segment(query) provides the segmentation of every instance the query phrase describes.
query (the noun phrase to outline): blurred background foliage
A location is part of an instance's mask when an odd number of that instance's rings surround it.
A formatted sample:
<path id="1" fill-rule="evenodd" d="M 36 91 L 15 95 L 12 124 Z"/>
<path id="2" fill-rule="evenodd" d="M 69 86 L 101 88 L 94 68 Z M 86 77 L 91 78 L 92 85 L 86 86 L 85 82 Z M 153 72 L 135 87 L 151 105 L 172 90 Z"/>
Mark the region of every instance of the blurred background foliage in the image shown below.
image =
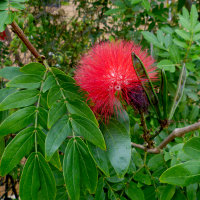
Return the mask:
<path id="1" fill-rule="evenodd" d="M 199 57 L 200 53 L 200 22 L 199 24 L 200 5 L 199 1 L 181 0 L 176 1 L 156 0 L 82 0 L 60 1 L 29 0 L 25 10 L 17 14 L 15 20 L 25 33 L 31 42 L 41 54 L 45 56 L 51 66 L 57 67 L 73 76 L 73 71 L 83 53 L 87 51 L 91 46 L 97 42 L 108 40 L 121 39 L 132 40 L 146 48 L 155 59 L 159 69 L 164 69 L 167 77 L 169 98 L 169 108 L 174 97 L 181 68 L 185 62 L 187 72 L 187 78 L 183 96 L 168 129 L 162 131 L 160 135 L 155 138 L 155 143 L 159 144 L 170 132 L 176 128 L 187 126 L 198 121 L 200 117 L 199 111 L 200 99 L 200 61 Z M 118 178 L 113 172 L 113 177 L 107 179 L 103 182 L 99 182 L 98 187 L 101 194 L 103 186 L 107 194 L 107 199 L 124 199 L 129 198 L 134 200 L 130 188 L 136 189 L 140 199 L 152 200 L 157 198 L 163 200 L 167 200 L 171 199 L 178 200 L 182 200 L 186 199 L 191 200 L 200 199 L 200 189 L 199 184 L 195 183 L 186 187 L 177 187 L 160 183 L 159 178 L 163 171 L 174 165 L 190 159 L 183 151 L 183 146 L 185 142 L 193 136 L 199 136 L 199 131 L 195 131 L 182 138 L 176 138 L 160 155 L 147 155 L 141 150 L 132 150 L 132 160 L 127 175 L 123 178 Z M 0 41 L 0 58 L 2 67 L 17 65 L 22 66 L 28 63 L 34 59 L 20 40 L 7 29 L 7 41 Z M 130 120 L 130 131 L 133 142 L 143 144 L 142 129 L 140 126 L 140 116 L 127 106 Z M 156 131 L 159 125 L 155 114 L 150 110 L 147 120 L 147 125 L 151 129 L 152 133 Z M 94 199 L 90 194 L 82 194 L 84 199 Z M 130 187 L 126 184 L 132 177 L 134 173 L 134 182 L 130 182 Z M 159 84 L 155 82 L 155 87 L 159 94 Z M 59 172 L 57 172 L 57 181 L 63 182 L 59 178 Z M 61 196 L 63 191 L 60 185 L 60 190 Z M 15 180 L 19 177 L 13 175 Z M 192 5 L 196 5 L 197 11 Z M 158 97 L 162 99 L 162 94 Z M 102 197 L 106 194 L 102 193 Z"/>

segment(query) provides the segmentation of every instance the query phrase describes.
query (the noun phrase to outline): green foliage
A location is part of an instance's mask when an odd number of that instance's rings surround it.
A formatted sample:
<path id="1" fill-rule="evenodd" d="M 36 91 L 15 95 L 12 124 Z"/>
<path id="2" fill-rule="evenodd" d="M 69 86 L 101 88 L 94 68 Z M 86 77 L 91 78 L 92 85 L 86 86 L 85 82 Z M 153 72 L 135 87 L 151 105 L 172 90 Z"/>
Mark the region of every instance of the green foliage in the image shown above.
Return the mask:
<path id="1" fill-rule="evenodd" d="M 0 70 L 1 83 L 0 96 L 0 116 L 1 120 L 0 129 L 0 176 L 10 175 L 20 180 L 20 199 L 25 200 L 39 200 L 90 199 L 101 200 L 105 199 L 162 200 L 194 200 L 200 198 L 199 175 L 200 166 L 199 157 L 200 147 L 199 131 L 191 132 L 181 138 L 176 138 L 159 154 L 153 155 L 142 150 L 132 147 L 131 142 L 144 144 L 144 148 L 148 148 L 144 138 L 143 130 L 139 116 L 127 107 L 126 111 L 122 109 L 116 112 L 115 118 L 110 119 L 108 124 L 97 119 L 85 101 L 85 96 L 81 93 L 74 80 L 70 75 L 80 56 L 91 45 L 98 40 L 119 38 L 133 39 L 150 48 L 152 54 L 157 61 L 158 73 L 161 73 L 161 84 L 151 82 L 143 64 L 137 55 L 133 55 L 133 61 L 137 74 L 150 81 L 143 86 L 151 104 L 149 112 L 145 115 L 146 123 L 153 145 L 157 146 L 176 128 L 181 128 L 199 121 L 199 97 L 200 67 L 199 56 L 200 26 L 197 9 L 193 4 L 189 13 L 185 7 L 180 13 L 174 14 L 171 22 L 167 22 L 169 10 L 176 11 L 176 3 L 165 8 L 165 2 L 161 1 L 132 0 L 104 1 L 73 1 L 78 13 L 69 21 L 61 21 L 63 15 L 62 11 L 56 15 L 45 12 L 46 6 L 42 5 L 40 1 L 29 1 L 30 9 L 17 14 L 12 9 L 19 10 L 24 9 L 24 0 L 16 1 L 5 1 L 0 1 L 0 32 L 15 19 L 37 49 L 47 57 L 43 64 L 35 62 L 27 64 L 21 68 L 15 67 L 5 67 Z M 20 42 L 18 38 L 14 37 L 9 50 L 15 53 L 17 48 L 23 52 L 27 51 L 25 45 Z M 57 68 L 48 66 L 47 61 L 52 66 L 61 67 L 63 71 Z M 26 161 L 24 166 L 22 159 Z M 66 74 L 62 71 L 70 72 Z M 0 58 L 4 61 L 5 57 Z"/>
<path id="2" fill-rule="evenodd" d="M 23 10 L 25 7 L 23 3 L 27 1 L 25 0 L 11 0 L 13 1 L 7 0 L 2 0 L 0 3 L 0 16 L 1 20 L 0 25 L 0 32 L 3 32 L 4 31 L 7 24 L 11 24 L 14 19 L 14 13 L 9 11 L 12 9 L 19 10 Z"/>
<path id="3" fill-rule="evenodd" d="M 37 152 L 39 153 L 32 152 L 28 158 L 23 170 L 21 179 L 20 184 L 20 196 L 22 200 L 31 199 L 33 200 L 38 199 L 47 199 L 51 200 L 55 199 L 56 186 L 52 171 L 51 170 L 48 164 L 45 160 L 41 153 Z"/>
<path id="4" fill-rule="evenodd" d="M 110 121 L 108 125 L 104 127 L 102 131 L 104 134 L 107 148 L 107 152 L 108 158 L 109 160 L 116 172 L 119 177 L 123 177 L 126 172 L 127 172 L 131 157 L 131 147 L 129 134 L 126 130 L 125 127 L 118 122 L 116 121 Z"/>

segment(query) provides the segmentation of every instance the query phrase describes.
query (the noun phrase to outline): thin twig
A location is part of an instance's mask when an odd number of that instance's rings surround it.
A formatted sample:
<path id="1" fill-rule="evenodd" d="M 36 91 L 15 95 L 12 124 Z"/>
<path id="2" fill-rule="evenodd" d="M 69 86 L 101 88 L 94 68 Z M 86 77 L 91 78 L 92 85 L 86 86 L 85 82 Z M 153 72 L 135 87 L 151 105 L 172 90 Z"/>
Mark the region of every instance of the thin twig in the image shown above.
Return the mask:
<path id="1" fill-rule="evenodd" d="M 34 56 L 37 60 L 38 59 L 41 57 L 37 50 L 35 48 L 30 42 L 25 35 L 21 29 L 17 24 L 16 22 L 12 22 L 11 25 L 14 31 L 23 42 L 30 51 Z"/>
<path id="2" fill-rule="evenodd" d="M 141 125 L 143 128 L 144 133 L 142 137 L 143 137 L 144 140 L 147 144 L 149 149 L 150 148 L 153 146 L 153 143 L 150 138 L 151 136 L 150 135 L 150 131 L 148 130 L 145 118 L 144 113 L 143 111 L 138 111 L 140 112 L 141 120 Z"/>
<path id="3" fill-rule="evenodd" d="M 174 139 L 177 137 L 183 137 L 186 133 L 200 129 L 200 121 L 196 123 L 188 126 L 187 127 L 179 128 L 174 129 L 174 130 L 168 137 L 163 140 L 159 146 L 151 149 L 149 149 L 142 145 L 134 143 L 131 143 L 132 146 L 138 148 L 142 149 L 143 150 L 148 152 L 149 153 L 153 153 L 155 154 L 160 153 L 163 148 Z"/>
<path id="4" fill-rule="evenodd" d="M 14 194 L 16 199 L 18 199 L 18 195 L 15 187 L 15 183 L 13 177 L 10 175 L 8 175 L 10 179 L 12 186 L 12 190 Z"/>

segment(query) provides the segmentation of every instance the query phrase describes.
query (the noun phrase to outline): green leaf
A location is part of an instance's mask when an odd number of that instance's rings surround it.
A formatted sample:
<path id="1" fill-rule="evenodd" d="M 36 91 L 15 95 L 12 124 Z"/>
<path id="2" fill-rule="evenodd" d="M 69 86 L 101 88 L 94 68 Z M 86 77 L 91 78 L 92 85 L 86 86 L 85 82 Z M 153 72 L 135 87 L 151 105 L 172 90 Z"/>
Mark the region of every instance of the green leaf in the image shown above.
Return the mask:
<path id="1" fill-rule="evenodd" d="M 1 123 L 0 128 L 0 136 L 3 136 L 11 133 L 15 133 L 20 130 L 24 128 L 29 125 L 29 124 L 33 122 L 36 108 L 34 106 L 30 106 L 19 110 L 15 112 L 9 116 Z"/>
<path id="2" fill-rule="evenodd" d="M 45 143 L 45 156 L 47 160 L 50 160 L 53 155 L 58 149 L 63 142 L 67 137 L 68 136 L 72 134 L 71 126 L 70 123 L 69 119 L 67 115 L 65 115 L 59 120 L 58 120 L 56 124 L 52 127 L 47 135 Z"/>
<path id="3" fill-rule="evenodd" d="M 75 80 L 71 77 L 69 76 L 65 73 L 57 68 L 53 67 L 51 67 L 51 69 L 53 73 L 53 75 L 57 78 L 58 78 L 59 83 L 72 83 L 70 84 L 75 83 Z"/>
<path id="4" fill-rule="evenodd" d="M 39 107 L 38 110 L 38 121 L 39 125 L 40 125 L 45 129 L 47 130 L 48 129 L 47 126 L 48 115 L 48 111 L 42 107 Z"/>
<path id="5" fill-rule="evenodd" d="M 140 183 L 147 185 L 151 185 L 151 178 L 148 173 L 146 169 L 144 167 L 140 169 L 136 171 L 136 172 L 134 176 L 134 180 L 139 182 Z"/>
<path id="6" fill-rule="evenodd" d="M 105 194 L 103 188 L 104 184 L 104 180 L 103 177 L 101 177 L 98 182 L 97 189 L 95 195 L 95 200 L 105 200 Z"/>
<path id="7" fill-rule="evenodd" d="M 190 23 L 189 19 L 186 18 L 181 15 L 179 15 L 179 22 L 186 30 L 190 30 Z"/>
<path id="8" fill-rule="evenodd" d="M 159 103 L 158 98 L 156 94 L 153 86 L 145 67 L 144 66 L 144 65 L 138 56 L 133 52 L 132 53 L 132 58 L 133 66 L 139 79 L 141 82 L 143 89 L 144 89 L 148 99 L 152 107 L 155 111 L 159 118 L 161 118 L 160 104 Z M 145 81 L 141 80 L 144 79 Z"/>
<path id="9" fill-rule="evenodd" d="M 0 25 L 0 32 L 3 32 L 5 30 L 6 26 L 6 22 L 9 17 L 8 12 L 9 11 L 0 11 L 0 20 L 1 18 Z M 1 9 L 3 9 L 2 7 Z"/>
<path id="10" fill-rule="evenodd" d="M 159 154 L 157 155 L 153 155 L 149 160 L 147 165 L 150 170 L 154 171 L 159 168 L 159 167 L 164 165 L 164 160 L 163 155 Z"/>
<path id="11" fill-rule="evenodd" d="M 76 138 L 76 141 L 77 149 L 79 153 L 79 162 L 81 167 L 80 168 L 81 178 L 81 182 L 82 186 L 88 190 L 90 194 L 94 194 L 96 190 L 98 178 L 98 175 L 96 166 L 89 152 L 87 147 L 83 141 L 79 138 Z"/>
<path id="12" fill-rule="evenodd" d="M 0 90 L 0 102 L 2 102 L 6 97 L 15 92 L 19 90 L 16 90 L 16 88 L 3 88 L 1 89 Z"/>
<path id="13" fill-rule="evenodd" d="M 200 40 L 200 32 L 199 34 L 195 34 L 193 38 L 194 41 L 196 41 Z"/>
<path id="14" fill-rule="evenodd" d="M 187 49 L 187 43 L 179 40 L 176 38 L 172 40 L 174 41 L 173 42 L 178 46 L 182 48 Z"/>
<path id="15" fill-rule="evenodd" d="M 161 88 L 160 88 L 162 100 L 163 110 L 163 118 L 166 119 L 167 119 L 168 113 L 168 109 L 167 111 L 168 107 L 168 94 L 167 83 L 167 79 L 165 73 L 165 71 L 163 70 L 161 70 Z"/>
<path id="16" fill-rule="evenodd" d="M 190 15 L 189 17 L 189 12 L 187 8 L 185 7 L 183 7 L 182 12 L 184 18 L 189 19 Z"/>
<path id="17" fill-rule="evenodd" d="M 28 1 L 29 0 L 12 0 L 12 2 L 19 2 L 24 3 Z"/>
<path id="18" fill-rule="evenodd" d="M 69 100 L 71 99 L 67 100 L 66 104 L 68 112 L 72 114 L 76 114 L 84 117 L 89 119 L 98 126 L 98 123 L 94 115 L 94 114 L 86 103 L 84 103 L 84 102 L 77 99 L 78 100 Z"/>
<path id="19" fill-rule="evenodd" d="M 63 163 L 63 172 L 67 190 L 69 195 L 71 199 L 75 200 L 79 200 L 80 198 L 80 170 L 79 155 L 76 143 L 76 139 L 74 138 L 72 138 L 68 143 L 65 151 Z"/>
<path id="20" fill-rule="evenodd" d="M 163 69 L 166 71 L 168 71 L 172 73 L 175 72 L 175 65 L 169 60 L 163 59 L 165 60 L 160 61 L 157 65 L 158 68 Z"/>
<path id="21" fill-rule="evenodd" d="M 145 200 L 143 191 L 139 188 L 137 187 L 136 183 L 132 182 L 129 182 L 131 183 L 127 184 L 125 191 L 125 192 L 130 199 L 133 200 Z"/>
<path id="22" fill-rule="evenodd" d="M 163 45 L 165 37 L 164 38 L 164 34 L 162 30 L 157 30 L 157 37 L 158 41 L 162 44 L 160 45 Z"/>
<path id="23" fill-rule="evenodd" d="M 200 181 L 200 162 L 199 160 L 195 161 L 191 160 L 193 161 L 187 161 L 187 162 L 176 165 L 168 169 L 161 175 L 160 180 L 162 183 L 166 183 L 174 185 L 182 186 L 186 186 L 195 183 L 199 183 Z"/>
<path id="24" fill-rule="evenodd" d="M 56 186 L 64 186 L 65 182 L 64 181 L 63 173 L 62 170 L 61 172 L 62 168 L 61 166 L 61 170 L 59 170 L 53 166 L 52 165 L 50 166 L 54 176 L 56 182 Z M 66 193 L 67 193 L 66 188 L 64 188 Z"/>
<path id="25" fill-rule="evenodd" d="M 176 45 L 171 45 L 169 48 L 170 59 L 175 63 L 178 64 L 181 62 L 180 50 L 179 49 Z"/>
<path id="26" fill-rule="evenodd" d="M 2 158 L 2 156 L 5 149 L 5 141 L 3 136 L 0 136 L 0 161 Z M 1 173 L 0 172 L 0 174 L 1 174 Z"/>
<path id="27" fill-rule="evenodd" d="M 1 0 L 0 5 L 0 10 L 6 10 L 8 7 L 8 1 L 6 0 Z"/>
<path id="28" fill-rule="evenodd" d="M 194 200 L 198 199 L 196 193 L 197 195 L 198 184 L 192 184 L 186 187 L 186 188 L 188 200 Z"/>
<path id="29" fill-rule="evenodd" d="M 52 76 L 54 75 L 49 75 L 44 82 L 43 87 L 42 93 L 43 92 L 44 93 L 49 90 L 49 89 L 54 87 L 55 85 L 56 87 L 56 81 L 54 77 Z"/>
<path id="30" fill-rule="evenodd" d="M 192 109 L 190 113 L 190 116 L 189 117 L 190 121 L 195 121 L 196 119 L 199 115 L 199 107 L 198 106 L 193 104 Z"/>
<path id="31" fill-rule="evenodd" d="M 61 88 L 63 88 L 65 97 L 68 99 L 72 100 L 76 99 L 80 99 L 81 98 L 80 93 L 81 95 L 79 88 L 77 86 L 76 87 L 74 83 L 63 83 L 62 85 L 61 83 Z"/>
<path id="32" fill-rule="evenodd" d="M 145 200 L 157 200 L 157 198 L 155 198 L 156 194 L 155 192 L 155 188 L 152 186 L 150 186 L 143 189 L 143 190 L 145 198 Z"/>
<path id="33" fill-rule="evenodd" d="M 67 102 L 67 99 L 73 100 L 75 99 L 79 99 L 81 98 L 79 93 L 81 92 L 78 92 L 78 88 L 72 83 L 64 83 L 60 85 L 58 85 L 50 89 L 48 93 L 48 106 L 51 107 L 55 101 L 56 102 L 58 100 L 66 100 Z"/>
<path id="34" fill-rule="evenodd" d="M 174 29 L 169 26 L 162 26 L 161 29 L 164 33 L 171 35 L 174 33 Z"/>
<path id="35" fill-rule="evenodd" d="M 21 68 L 20 67 L 20 71 L 24 73 L 24 74 L 28 74 L 35 75 L 43 77 L 46 70 L 46 68 L 40 63 L 30 63 L 26 65 Z"/>
<path id="36" fill-rule="evenodd" d="M 1 69 L 0 70 L 0 77 L 2 77 L 6 79 L 10 80 L 17 76 L 22 75 L 21 71 L 20 73 L 20 68 L 18 67 L 5 67 Z"/>
<path id="37" fill-rule="evenodd" d="M 106 152 L 107 151 L 104 151 L 98 147 L 90 143 L 88 143 L 89 150 L 92 156 L 98 167 L 102 170 L 105 175 L 109 177 L 110 176 L 109 171 L 109 167 L 108 158 Z"/>
<path id="38" fill-rule="evenodd" d="M 5 119 L 8 117 L 9 113 L 8 111 L 1 111 L 0 114 L 0 123 Z"/>
<path id="39" fill-rule="evenodd" d="M 155 46 L 161 49 L 165 50 L 164 46 L 160 44 L 160 43 L 157 38 L 153 33 L 147 31 L 143 31 L 142 33 L 144 37 L 148 42 L 153 44 Z"/>
<path id="40" fill-rule="evenodd" d="M 74 133 L 78 136 L 83 136 L 84 138 L 85 139 L 97 146 L 105 150 L 106 148 L 105 142 L 102 134 L 98 127 L 90 120 L 81 116 L 80 116 L 73 114 L 71 116 L 71 122 Z"/>
<path id="41" fill-rule="evenodd" d="M 132 151 L 132 158 L 136 166 L 140 168 L 144 165 L 143 161 L 140 154 L 137 152 L 135 148 L 133 148 Z"/>
<path id="42" fill-rule="evenodd" d="M 120 8 L 115 8 L 107 10 L 104 14 L 107 15 L 111 15 L 119 13 L 121 10 Z M 140 1 L 141 1 L 142 0 L 140 0 Z"/>
<path id="43" fill-rule="evenodd" d="M 45 155 L 45 145 L 46 135 L 43 131 L 38 128 L 36 129 L 37 133 L 36 131 L 37 135 L 37 142 L 39 146 L 39 148 L 38 148 L 40 152 L 41 152 L 44 157 Z M 56 151 L 49 162 L 56 168 L 61 171 L 62 170 L 62 166 L 60 160 L 59 153 L 60 152 Z"/>
<path id="44" fill-rule="evenodd" d="M 185 143 L 183 147 L 184 152 L 193 159 L 200 159 L 200 137 L 194 137 L 192 138 Z"/>
<path id="45" fill-rule="evenodd" d="M 124 125 L 124 126 L 129 134 L 130 132 L 130 122 L 129 117 L 125 109 L 123 109 L 122 105 L 120 105 L 120 109 L 116 111 L 115 109 L 115 115 L 117 116 L 117 120 L 123 125 Z"/>
<path id="46" fill-rule="evenodd" d="M 178 29 L 174 31 L 182 38 L 187 41 L 190 41 L 191 37 L 190 39 L 190 33 L 185 31 L 186 30 L 180 30 Z"/>
<path id="47" fill-rule="evenodd" d="M 199 23 L 195 26 L 194 30 L 194 33 L 196 33 L 200 32 L 200 23 Z"/>
<path id="48" fill-rule="evenodd" d="M 55 102 L 51 107 L 48 114 L 48 128 L 51 128 L 57 121 L 59 119 L 65 114 L 67 113 L 66 104 L 65 105 L 64 101 L 57 101 L 59 102 Z"/>
<path id="49" fill-rule="evenodd" d="M 111 185 L 108 190 L 108 199 L 114 200 L 118 200 L 117 195 L 118 194 L 114 193 L 113 188 L 112 190 Z"/>
<path id="50" fill-rule="evenodd" d="M 27 128 L 18 133 L 11 142 L 7 145 L 2 157 L 0 168 L 0 173 L 3 177 L 4 176 L 10 172 L 20 161 L 25 155 L 29 153 L 32 148 L 34 144 L 34 127 L 30 127 L 28 128 Z"/>
<path id="51" fill-rule="evenodd" d="M 68 198 L 67 192 L 65 187 L 63 186 L 59 187 L 57 187 L 56 198 L 56 200 L 67 200 Z"/>
<path id="52" fill-rule="evenodd" d="M 142 0 L 131 0 L 131 3 L 132 5 L 140 3 Z"/>
<path id="53" fill-rule="evenodd" d="M 17 2 L 10 2 L 10 6 L 13 8 L 20 10 L 22 10 L 26 8 L 25 5 L 21 4 Z"/>
<path id="54" fill-rule="evenodd" d="M 23 91 L 18 91 L 14 93 L 11 94 L 4 99 L 0 104 L 0 111 L 15 108 L 25 107 L 33 104 L 37 101 L 39 92 L 38 90 L 21 90 Z"/>
<path id="55" fill-rule="evenodd" d="M 56 101 L 62 99 L 63 101 L 62 93 L 61 95 L 60 87 L 58 86 L 54 86 L 56 87 L 51 88 L 48 93 L 47 99 L 47 103 L 50 108 Z"/>
<path id="56" fill-rule="evenodd" d="M 53 176 L 53 174 L 49 166 L 46 162 L 43 156 L 38 152 L 39 153 L 32 153 L 29 157 L 26 163 L 21 176 L 19 194 L 20 192 L 20 199 L 23 200 L 37 200 L 42 199 L 49 200 L 53 200 L 55 199 L 56 191 L 56 187 L 55 180 Z"/>
<path id="57" fill-rule="evenodd" d="M 34 75 L 20 75 L 14 78 L 9 82 L 5 85 L 8 87 L 25 88 L 32 89 L 39 88 L 41 83 L 41 77 L 36 75 L 32 76 Z"/>
<path id="58" fill-rule="evenodd" d="M 176 187 L 172 185 L 168 185 L 166 186 L 160 186 L 162 187 L 159 187 L 163 189 L 158 192 L 160 192 L 160 196 L 159 200 L 171 200 L 175 193 Z"/>
<path id="59" fill-rule="evenodd" d="M 165 36 L 164 43 L 167 49 L 172 43 L 172 38 L 170 34 L 168 34 Z"/>
<path id="60" fill-rule="evenodd" d="M 197 22 L 198 18 L 198 12 L 195 5 L 193 4 L 191 8 L 190 16 L 191 30 L 192 32 L 194 28 L 198 21 Z"/>
<path id="61" fill-rule="evenodd" d="M 186 80 L 186 72 L 185 63 L 182 68 L 181 73 L 179 77 L 177 88 L 176 93 L 174 97 L 172 105 L 169 114 L 170 112 L 169 116 L 169 120 L 171 120 L 178 105 L 182 97 L 183 93 Z"/>
<path id="62" fill-rule="evenodd" d="M 142 4 L 144 8 L 148 11 L 149 11 L 151 6 L 150 5 L 149 1 L 147 0 L 142 0 Z"/>
<path id="63" fill-rule="evenodd" d="M 182 192 L 179 188 L 179 190 L 176 190 L 175 194 L 172 200 L 188 200 L 185 196 L 183 192 L 183 190 Z"/>
<path id="64" fill-rule="evenodd" d="M 130 137 L 127 131 L 124 126 L 119 123 L 118 121 L 114 120 L 110 120 L 108 125 L 105 125 L 103 129 L 103 131 L 105 138 L 107 149 L 107 154 L 110 161 L 117 174 L 119 177 L 123 177 L 124 175 L 127 171 L 130 163 L 131 157 L 131 142 Z"/>

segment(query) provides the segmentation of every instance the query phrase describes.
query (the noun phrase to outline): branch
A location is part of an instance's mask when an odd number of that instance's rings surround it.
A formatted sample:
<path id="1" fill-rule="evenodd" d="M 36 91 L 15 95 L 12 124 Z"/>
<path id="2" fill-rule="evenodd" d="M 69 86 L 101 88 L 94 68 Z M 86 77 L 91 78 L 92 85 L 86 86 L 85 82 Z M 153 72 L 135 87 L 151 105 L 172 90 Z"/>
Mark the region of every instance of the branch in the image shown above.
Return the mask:
<path id="1" fill-rule="evenodd" d="M 183 128 L 178 128 L 174 129 L 174 131 L 166 138 L 161 142 L 159 146 L 152 149 L 149 149 L 142 145 L 134 143 L 131 143 L 132 146 L 138 148 L 139 148 L 149 153 L 156 153 L 154 154 L 160 153 L 163 148 L 174 139 L 177 137 L 181 137 L 185 135 L 186 133 L 200 129 L 200 121 L 196 123 L 185 127 Z"/>
<path id="2" fill-rule="evenodd" d="M 40 59 L 41 57 L 37 50 L 35 48 L 30 42 L 25 35 L 21 29 L 17 24 L 16 22 L 12 22 L 11 25 L 14 31 L 23 42 L 30 51 L 34 56 L 36 59 Z"/>

